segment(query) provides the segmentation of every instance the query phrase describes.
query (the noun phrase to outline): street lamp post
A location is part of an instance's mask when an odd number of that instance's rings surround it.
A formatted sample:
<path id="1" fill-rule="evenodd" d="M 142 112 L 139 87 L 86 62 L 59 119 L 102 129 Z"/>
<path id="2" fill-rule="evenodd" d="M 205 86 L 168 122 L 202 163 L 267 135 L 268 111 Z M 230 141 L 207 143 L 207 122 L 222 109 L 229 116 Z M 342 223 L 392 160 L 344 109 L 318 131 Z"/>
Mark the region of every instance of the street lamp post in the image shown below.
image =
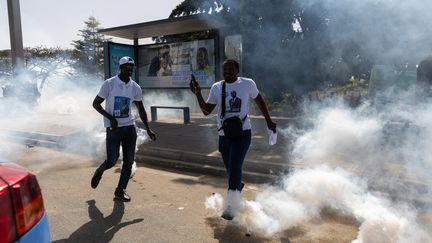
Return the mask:
<path id="1" fill-rule="evenodd" d="M 24 65 L 24 52 L 23 47 L 22 30 L 21 26 L 20 7 L 19 0 L 7 0 L 8 7 L 9 25 L 10 34 L 11 48 L 11 56 L 12 60 L 13 74 L 16 75 L 18 71 L 23 69 Z"/>

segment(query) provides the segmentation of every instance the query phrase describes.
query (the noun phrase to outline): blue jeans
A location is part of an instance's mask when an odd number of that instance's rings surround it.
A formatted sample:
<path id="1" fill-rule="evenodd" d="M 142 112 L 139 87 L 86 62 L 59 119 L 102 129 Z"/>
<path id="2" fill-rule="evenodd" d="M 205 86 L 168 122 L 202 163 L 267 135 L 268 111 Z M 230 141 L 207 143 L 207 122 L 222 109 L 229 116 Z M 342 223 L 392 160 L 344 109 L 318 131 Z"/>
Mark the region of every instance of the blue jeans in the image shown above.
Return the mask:
<path id="1" fill-rule="evenodd" d="M 137 136 L 135 126 L 131 125 L 132 126 L 118 127 L 114 132 L 109 128 L 106 129 L 106 145 L 107 159 L 99 166 L 98 171 L 103 172 L 111 168 L 115 165 L 119 157 L 119 153 L 120 145 L 122 146 L 123 156 L 123 164 L 119 181 L 117 188 L 126 189 L 128 182 L 130 178 L 132 165 L 134 160 L 136 143 Z"/>
<path id="2" fill-rule="evenodd" d="M 240 186 L 242 181 L 242 167 L 245 157 L 250 145 L 251 141 L 251 130 L 245 130 L 241 139 L 237 140 L 231 140 L 223 136 L 219 136 L 219 152 L 221 153 L 225 167 L 229 177 L 228 182 L 228 190 L 240 190 Z"/>

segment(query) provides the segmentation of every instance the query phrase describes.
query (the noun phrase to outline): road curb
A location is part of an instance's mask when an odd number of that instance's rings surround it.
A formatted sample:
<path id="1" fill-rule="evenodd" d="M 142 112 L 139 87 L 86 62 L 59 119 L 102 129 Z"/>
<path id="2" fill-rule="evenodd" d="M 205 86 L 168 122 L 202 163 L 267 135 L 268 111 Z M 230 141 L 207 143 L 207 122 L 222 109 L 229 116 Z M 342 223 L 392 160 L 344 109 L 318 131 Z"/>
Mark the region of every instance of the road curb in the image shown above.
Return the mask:
<path id="1" fill-rule="evenodd" d="M 223 177 L 227 177 L 226 172 L 224 166 L 217 166 L 206 164 L 200 164 L 192 162 L 193 163 L 180 160 L 176 160 L 158 157 L 145 155 L 141 154 L 136 154 L 136 160 L 138 164 L 153 168 L 161 168 L 165 169 L 169 171 L 183 171 L 196 173 L 201 174 L 218 176 Z M 277 180 L 277 176 L 273 175 L 253 172 L 247 171 L 243 171 L 243 180 L 247 182 L 254 183 L 271 183 Z"/>
<path id="2" fill-rule="evenodd" d="M 137 154 L 138 155 L 156 157 L 164 159 L 176 160 L 200 165 L 204 165 L 213 166 L 221 168 L 225 170 L 223 162 L 221 157 L 219 156 L 208 155 L 194 152 L 164 148 L 149 146 L 141 146 Z M 243 166 L 243 171 L 248 172 L 257 173 L 266 175 L 275 176 L 289 172 L 289 170 L 295 167 L 299 167 L 298 165 L 286 164 L 263 161 L 259 161 L 250 159 L 245 159 Z"/>

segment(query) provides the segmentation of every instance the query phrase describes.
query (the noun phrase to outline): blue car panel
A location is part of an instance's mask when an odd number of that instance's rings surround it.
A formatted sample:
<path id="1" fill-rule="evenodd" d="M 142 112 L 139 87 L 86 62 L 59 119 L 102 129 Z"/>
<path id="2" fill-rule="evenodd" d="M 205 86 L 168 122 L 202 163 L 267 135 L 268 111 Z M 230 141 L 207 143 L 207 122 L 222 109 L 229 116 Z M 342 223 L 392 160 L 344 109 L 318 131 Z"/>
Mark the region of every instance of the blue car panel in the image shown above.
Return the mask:
<path id="1" fill-rule="evenodd" d="M 38 223 L 21 237 L 17 242 L 18 243 L 50 243 L 51 241 L 50 231 L 49 228 L 47 215 L 45 212 L 44 215 Z"/>

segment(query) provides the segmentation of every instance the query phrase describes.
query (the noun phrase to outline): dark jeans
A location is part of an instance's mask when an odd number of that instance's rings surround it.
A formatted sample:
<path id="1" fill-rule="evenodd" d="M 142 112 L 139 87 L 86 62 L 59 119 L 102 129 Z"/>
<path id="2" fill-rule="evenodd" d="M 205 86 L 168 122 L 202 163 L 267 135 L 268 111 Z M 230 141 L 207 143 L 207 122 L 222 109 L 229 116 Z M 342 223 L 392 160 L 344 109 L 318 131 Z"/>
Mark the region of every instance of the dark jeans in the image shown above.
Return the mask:
<path id="1" fill-rule="evenodd" d="M 115 165 L 119 157 L 119 153 L 120 145 L 122 146 L 123 158 L 123 164 L 119 181 L 117 188 L 126 189 L 128 182 L 130 178 L 132 165 L 134 160 L 135 153 L 135 149 L 137 136 L 135 126 L 131 125 L 132 126 L 118 127 L 114 132 L 109 128 L 106 129 L 106 145 L 107 159 L 99 166 L 98 170 L 102 172 L 111 168 Z"/>
<path id="2" fill-rule="evenodd" d="M 222 155 L 222 156 L 229 179 L 228 180 L 228 190 L 240 190 L 240 186 L 242 181 L 242 168 L 243 162 L 250 145 L 251 141 L 251 130 L 245 130 L 241 139 L 237 140 L 231 140 L 223 136 L 219 136 L 219 151 Z"/>

